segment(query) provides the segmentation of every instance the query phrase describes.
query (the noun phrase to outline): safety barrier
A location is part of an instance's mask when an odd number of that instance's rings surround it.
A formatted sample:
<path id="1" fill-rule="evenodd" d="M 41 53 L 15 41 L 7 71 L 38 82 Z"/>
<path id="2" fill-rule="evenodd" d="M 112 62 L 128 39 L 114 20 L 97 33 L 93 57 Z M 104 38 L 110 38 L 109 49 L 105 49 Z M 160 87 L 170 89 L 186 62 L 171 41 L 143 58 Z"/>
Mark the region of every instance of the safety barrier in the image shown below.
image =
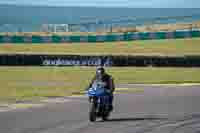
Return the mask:
<path id="1" fill-rule="evenodd" d="M 102 56 L 72 55 L 42 55 L 12 54 L 13 55 L 7 54 L 1 54 L 0 57 L 0 66 L 97 66 L 101 65 L 106 66 L 131 66 L 146 67 L 150 66 L 159 67 L 200 67 L 200 56 L 182 56 L 178 57 L 158 56 L 114 56 L 110 55 Z"/>
<path id="2" fill-rule="evenodd" d="M 185 31 L 165 32 L 147 32 L 129 33 L 117 34 L 112 33 L 104 35 L 81 35 L 83 36 L 78 35 L 64 36 L 66 35 L 58 36 L 60 35 L 44 36 L 35 36 L 37 35 L 29 36 L 19 36 L 21 35 L 10 36 L 0 35 L 0 43 L 64 43 L 87 42 L 109 42 L 122 41 L 141 40 L 161 39 L 173 39 L 185 38 L 200 37 L 200 31 L 198 30 L 192 31 Z"/>

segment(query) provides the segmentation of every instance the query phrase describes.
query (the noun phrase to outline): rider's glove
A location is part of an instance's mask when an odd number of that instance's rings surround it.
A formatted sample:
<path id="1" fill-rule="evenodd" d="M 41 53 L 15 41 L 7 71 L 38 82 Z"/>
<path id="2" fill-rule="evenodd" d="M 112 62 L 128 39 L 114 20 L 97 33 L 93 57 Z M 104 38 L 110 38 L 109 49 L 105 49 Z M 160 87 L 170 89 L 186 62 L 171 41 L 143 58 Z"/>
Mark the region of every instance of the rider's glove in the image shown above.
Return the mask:
<path id="1" fill-rule="evenodd" d="M 106 93 L 109 93 L 109 95 L 112 91 L 110 89 L 106 89 Z"/>

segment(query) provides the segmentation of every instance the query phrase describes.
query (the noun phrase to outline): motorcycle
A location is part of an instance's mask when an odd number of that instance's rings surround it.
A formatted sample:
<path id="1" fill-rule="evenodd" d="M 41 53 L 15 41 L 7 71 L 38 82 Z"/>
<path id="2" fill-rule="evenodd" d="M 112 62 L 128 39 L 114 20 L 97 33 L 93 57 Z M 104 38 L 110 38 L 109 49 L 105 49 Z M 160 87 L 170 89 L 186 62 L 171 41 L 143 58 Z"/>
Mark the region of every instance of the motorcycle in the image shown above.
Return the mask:
<path id="1" fill-rule="evenodd" d="M 111 111 L 110 108 L 110 104 L 109 99 L 110 97 L 109 92 L 110 94 L 109 90 L 106 89 L 101 87 L 101 86 L 96 85 L 88 89 L 87 93 L 89 97 L 89 120 L 92 122 L 96 121 L 97 116 L 98 117 L 101 117 L 103 121 L 106 121 L 108 118 Z"/>

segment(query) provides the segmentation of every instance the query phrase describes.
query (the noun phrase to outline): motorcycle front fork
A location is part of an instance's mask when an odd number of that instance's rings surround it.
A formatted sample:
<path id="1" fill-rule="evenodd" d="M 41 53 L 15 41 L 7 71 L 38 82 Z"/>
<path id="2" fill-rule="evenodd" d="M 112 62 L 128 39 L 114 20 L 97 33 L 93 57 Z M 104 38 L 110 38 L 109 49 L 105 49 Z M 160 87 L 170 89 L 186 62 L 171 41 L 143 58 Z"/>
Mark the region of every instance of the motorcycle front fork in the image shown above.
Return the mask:
<path id="1" fill-rule="evenodd" d="M 93 104 L 94 104 L 97 114 L 98 113 L 102 112 L 103 108 L 106 108 L 104 109 L 107 111 L 111 110 L 110 109 L 110 103 L 111 102 L 105 102 L 108 103 L 109 103 L 109 104 L 105 105 L 104 106 L 104 107 L 102 107 L 101 104 L 102 101 L 99 101 L 101 100 L 96 97 L 89 97 L 89 102 Z M 109 100 L 110 100 L 110 99 L 109 98 Z"/>

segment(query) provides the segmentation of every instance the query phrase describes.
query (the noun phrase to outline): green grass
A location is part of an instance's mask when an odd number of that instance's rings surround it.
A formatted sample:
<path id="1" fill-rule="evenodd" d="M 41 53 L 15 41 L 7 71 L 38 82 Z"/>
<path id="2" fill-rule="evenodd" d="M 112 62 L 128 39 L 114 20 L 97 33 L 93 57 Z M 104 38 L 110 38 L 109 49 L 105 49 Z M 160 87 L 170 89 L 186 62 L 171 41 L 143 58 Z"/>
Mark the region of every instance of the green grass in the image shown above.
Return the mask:
<path id="1" fill-rule="evenodd" d="M 12 99 L 16 100 L 21 99 L 31 99 L 40 97 L 53 96 L 64 96 L 79 92 L 85 88 L 94 74 L 96 68 L 88 67 L 0 67 L 0 101 Z M 99 43 L 87 43 L 79 44 L 81 43 L 69 44 L 4 44 L 0 44 L 0 53 L 31 53 L 38 54 L 36 53 L 61 54 L 91 54 L 100 55 L 104 54 L 121 55 L 161 55 L 165 56 L 200 55 L 200 38 L 193 39 L 164 40 L 157 40 L 121 42 Z M 109 68 L 108 72 L 114 76 L 116 84 L 137 83 L 183 83 L 187 82 L 192 83 L 200 83 L 200 68 L 146 68 L 124 67 L 122 68 L 118 67 L 113 68 Z"/>
<path id="2" fill-rule="evenodd" d="M 118 42 L 94 43 L 84 43 L 62 44 L 10 44 L 0 44 L 0 53 L 32 53 L 36 54 L 38 53 L 43 54 L 41 53 L 54 54 L 82 54 L 80 55 L 88 54 L 103 55 L 101 54 L 123 55 L 147 55 L 173 56 L 194 55 L 200 55 L 200 38 L 194 38 L 192 39 L 185 39 L 163 40 L 152 40 L 140 41 Z"/>
<path id="3" fill-rule="evenodd" d="M 88 84 L 90 80 L 93 76 L 96 68 L 90 67 L 0 67 L 0 85 L 1 83 L 0 92 L 0 101 L 7 100 L 31 99 L 40 97 L 55 96 L 64 96 L 79 92 L 85 89 Z M 112 68 L 108 68 L 108 73 L 112 74 L 117 84 L 136 83 L 189 83 L 200 83 L 200 68 L 150 68 L 152 67 L 146 68 L 124 67 L 123 68 L 117 67 Z"/>

